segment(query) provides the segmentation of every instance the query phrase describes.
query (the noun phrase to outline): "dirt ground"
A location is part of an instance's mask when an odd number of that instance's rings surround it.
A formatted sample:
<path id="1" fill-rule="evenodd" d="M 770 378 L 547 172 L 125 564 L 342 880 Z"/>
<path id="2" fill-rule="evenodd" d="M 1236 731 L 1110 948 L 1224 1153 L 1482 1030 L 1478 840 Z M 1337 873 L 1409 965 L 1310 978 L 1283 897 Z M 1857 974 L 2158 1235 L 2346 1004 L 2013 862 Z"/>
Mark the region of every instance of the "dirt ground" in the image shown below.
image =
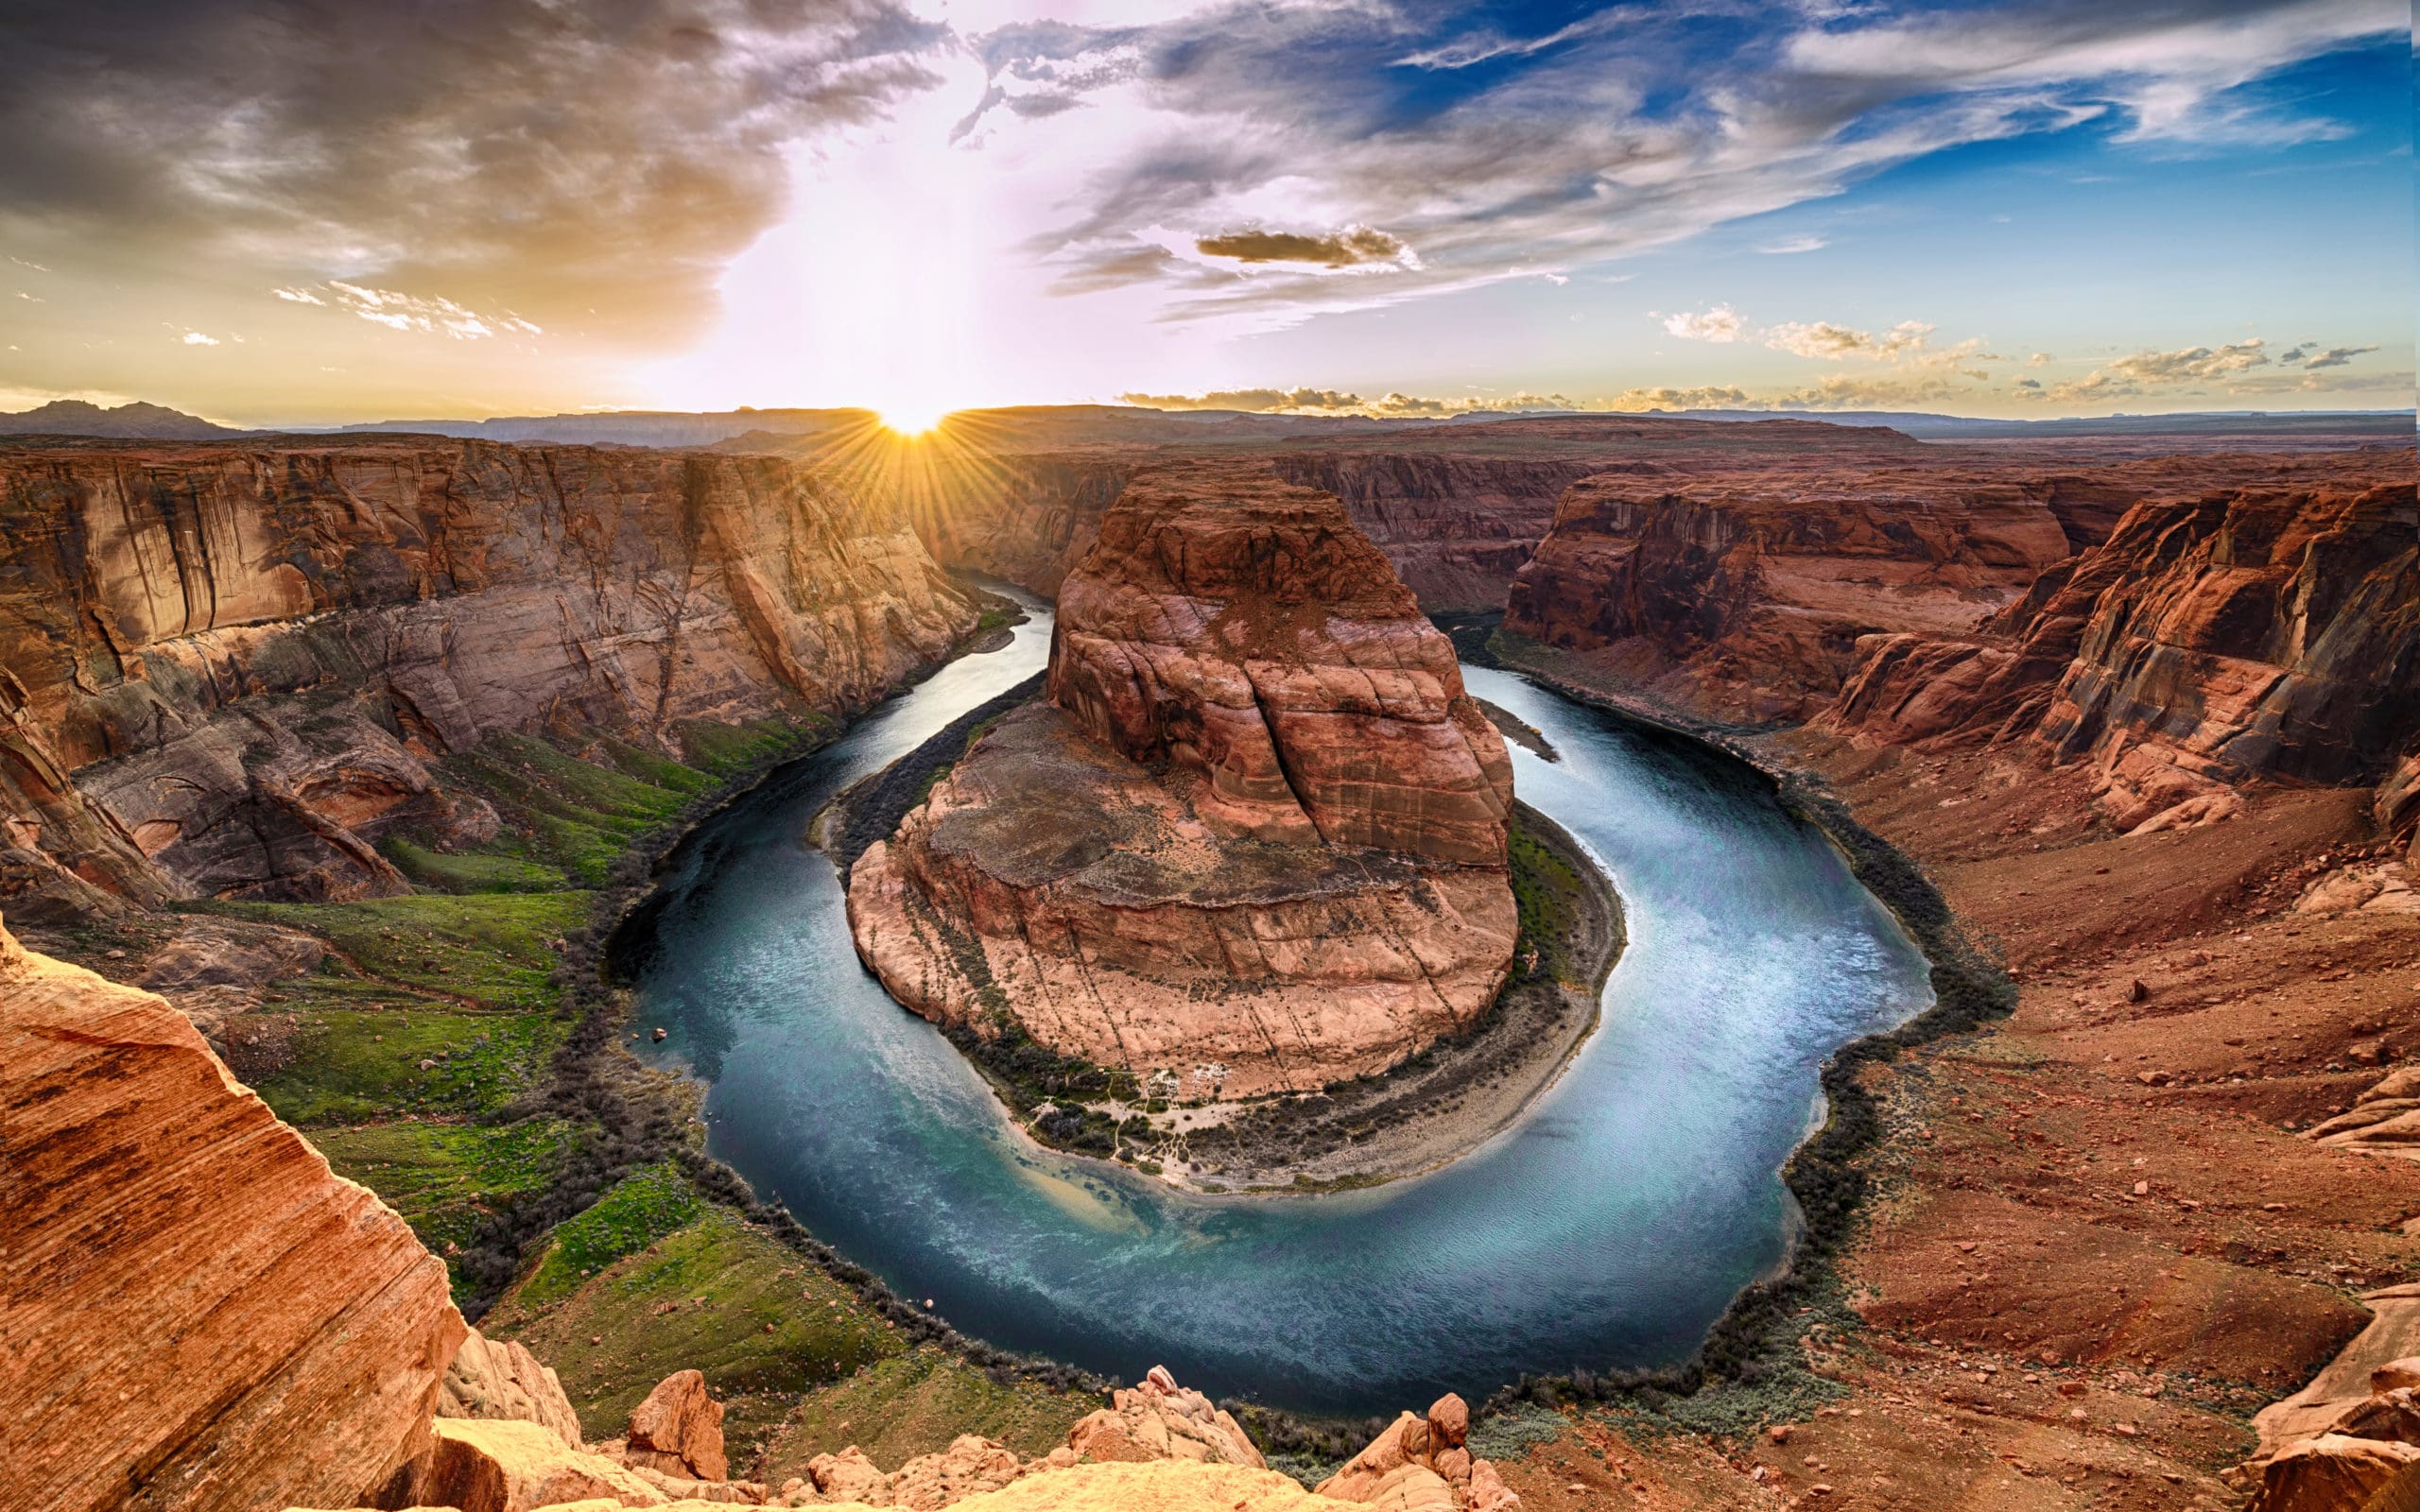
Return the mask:
<path id="1" fill-rule="evenodd" d="M 2419 1278 L 2420 1161 L 2325 1149 L 2297 1137 L 2420 1050 L 2420 914 L 2296 910 L 2313 880 L 2382 858 L 2360 790 L 2259 790 L 2237 817 L 2203 829 L 2124 839 L 2093 819 L 2085 773 L 1979 751 L 1943 757 L 1861 751 L 1798 734 L 1770 754 L 1826 777 L 1862 821 L 1925 863 L 1971 931 L 1996 947 L 2022 989 L 2018 1012 L 1989 1031 L 1945 1040 L 1873 1073 L 1891 1130 L 1872 1160 L 1878 1194 L 1843 1270 L 1863 1327 L 1803 1339 L 1810 1360 L 1844 1395 L 1808 1418 L 1741 1441 L 1625 1435 L 1616 1421 L 1592 1415 L 1505 1469 L 1531 1512 L 1582 1507 L 1901 1509 L 1919 1512 L 2238 1507 L 2245 1498 L 2221 1477 L 2252 1450 L 2251 1413 L 2307 1381 L 2364 1322 L 2360 1292 Z"/>

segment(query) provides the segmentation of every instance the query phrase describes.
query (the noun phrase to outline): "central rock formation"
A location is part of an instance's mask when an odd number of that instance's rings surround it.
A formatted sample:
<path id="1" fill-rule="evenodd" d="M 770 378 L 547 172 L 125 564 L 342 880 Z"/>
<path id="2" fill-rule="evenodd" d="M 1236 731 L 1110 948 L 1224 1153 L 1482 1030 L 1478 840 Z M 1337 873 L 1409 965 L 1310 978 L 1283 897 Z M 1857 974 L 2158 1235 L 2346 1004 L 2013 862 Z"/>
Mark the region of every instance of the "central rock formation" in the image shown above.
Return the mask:
<path id="1" fill-rule="evenodd" d="M 859 954 L 901 1001 L 926 1017 L 996 1035 L 1011 1023 L 1051 1049 L 1132 1072 L 1184 1098 L 1307 1089 L 1380 1071 L 1484 1015 L 1510 966 L 1516 917 L 1505 867 L 1512 767 L 1499 736 L 1464 693 L 1452 649 L 1333 495 L 1288 486 L 1267 473 L 1190 463 L 1139 472 L 1103 519 L 1098 544 L 1063 587 L 1046 702 L 1012 712 L 982 737 L 890 839 L 862 855 L 851 875 L 850 914 Z"/>

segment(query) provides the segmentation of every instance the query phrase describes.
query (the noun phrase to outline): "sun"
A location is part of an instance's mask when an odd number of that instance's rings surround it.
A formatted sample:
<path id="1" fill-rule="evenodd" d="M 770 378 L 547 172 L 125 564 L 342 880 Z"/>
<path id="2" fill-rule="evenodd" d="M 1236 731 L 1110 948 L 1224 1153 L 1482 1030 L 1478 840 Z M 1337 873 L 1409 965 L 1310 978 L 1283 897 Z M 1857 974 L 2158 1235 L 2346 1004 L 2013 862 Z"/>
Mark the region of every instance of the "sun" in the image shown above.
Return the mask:
<path id="1" fill-rule="evenodd" d="M 936 404 L 911 403 L 901 404 L 886 404 L 877 411 L 878 420 L 885 428 L 904 438 L 913 438 L 925 435 L 936 428 L 949 412 Z"/>

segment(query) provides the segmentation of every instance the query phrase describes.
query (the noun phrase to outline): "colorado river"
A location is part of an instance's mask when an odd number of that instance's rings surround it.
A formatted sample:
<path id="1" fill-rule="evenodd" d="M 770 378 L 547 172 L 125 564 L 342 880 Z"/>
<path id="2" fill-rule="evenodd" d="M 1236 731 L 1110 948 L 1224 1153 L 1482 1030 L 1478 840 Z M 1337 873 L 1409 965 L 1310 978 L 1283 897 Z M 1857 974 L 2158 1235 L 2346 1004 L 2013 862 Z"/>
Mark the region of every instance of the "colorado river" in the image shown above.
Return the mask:
<path id="1" fill-rule="evenodd" d="M 1694 745 L 1615 719 L 1501 673 L 1469 669 L 1470 688 L 1542 730 L 1560 762 L 1513 748 L 1517 792 L 1578 837 L 1616 883 L 1630 940 L 1604 990 L 1602 1022 L 1562 1078 L 1515 1126 L 1431 1176 L 1357 1193 L 1271 1199 L 1186 1195 L 1136 1174 L 1038 1148 L 1011 1130 L 984 1083 L 934 1029 L 897 1006 L 854 955 L 834 864 L 802 842 L 807 818 L 832 796 L 1045 664 L 1051 621 L 1044 610 L 1002 651 L 961 659 L 707 822 L 666 877 L 638 975 L 643 1023 L 670 1031 L 648 1054 L 708 1080 L 709 1148 L 823 1240 L 971 1335 L 1131 1379 L 1163 1362 L 1185 1383 L 1305 1411 L 1387 1412 L 1455 1388 L 1477 1400 L 1518 1374 L 1658 1364 L 1687 1356 L 1739 1288 L 1782 1260 L 1791 1217 L 1778 1168 L 1809 1125 L 1822 1059 L 1844 1041 L 1911 1016 L 1930 1002 L 1924 958 L 1820 835 L 1784 815 L 1757 782 Z"/>

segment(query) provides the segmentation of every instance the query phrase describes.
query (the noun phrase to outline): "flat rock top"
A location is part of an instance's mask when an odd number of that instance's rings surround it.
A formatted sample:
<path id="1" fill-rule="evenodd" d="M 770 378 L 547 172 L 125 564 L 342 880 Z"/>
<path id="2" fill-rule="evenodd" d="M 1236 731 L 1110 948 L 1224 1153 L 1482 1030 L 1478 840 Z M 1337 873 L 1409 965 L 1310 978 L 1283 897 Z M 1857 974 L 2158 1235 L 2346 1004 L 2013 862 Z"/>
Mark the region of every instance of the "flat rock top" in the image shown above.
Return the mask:
<path id="1" fill-rule="evenodd" d="M 1359 890 L 1409 881 L 1421 868 L 1392 852 L 1222 837 L 1198 819 L 1187 799 L 1192 774 L 1153 772 L 1086 738 L 1056 705 L 1036 702 L 1006 714 L 952 770 L 948 785 L 934 795 L 939 815 L 927 842 L 934 850 L 966 859 L 1003 883 L 1021 888 L 1068 885 L 1102 902 L 1132 907 L 1171 902 L 1201 907 L 1258 904 Z"/>

